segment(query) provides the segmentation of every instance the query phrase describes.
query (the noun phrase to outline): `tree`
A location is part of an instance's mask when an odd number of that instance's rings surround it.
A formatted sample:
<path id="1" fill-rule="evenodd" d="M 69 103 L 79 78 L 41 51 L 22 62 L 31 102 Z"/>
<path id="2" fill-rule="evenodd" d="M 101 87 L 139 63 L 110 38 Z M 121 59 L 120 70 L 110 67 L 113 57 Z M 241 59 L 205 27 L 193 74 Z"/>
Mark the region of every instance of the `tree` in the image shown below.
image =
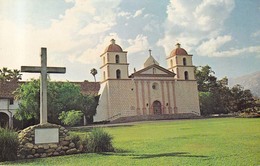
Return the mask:
<path id="1" fill-rule="evenodd" d="M 0 68 L 0 81 L 8 82 L 13 81 L 17 81 L 21 79 L 21 75 L 23 74 L 20 74 L 20 71 L 16 69 L 12 70 L 9 69 L 5 67 L 4 66 L 1 70 Z"/>
<path id="2" fill-rule="evenodd" d="M 240 85 L 235 85 L 235 86 L 231 88 L 232 97 L 233 97 L 232 103 L 233 109 L 232 111 L 235 112 L 247 112 L 245 111 L 253 112 L 256 106 L 256 102 L 250 90 L 246 89 L 245 91 L 244 88 Z"/>
<path id="3" fill-rule="evenodd" d="M 66 112 L 70 110 L 80 110 L 84 114 L 84 118 L 89 122 L 92 122 L 93 117 L 96 113 L 96 109 L 98 104 L 99 96 L 85 95 L 81 94 L 79 86 L 69 82 L 52 82 L 48 81 L 48 87 L 47 91 L 48 99 L 47 105 L 48 109 L 48 122 L 53 123 L 60 124 L 59 116 L 61 112 Z M 39 113 L 40 102 L 39 104 L 40 98 L 39 94 L 40 92 L 40 83 L 39 79 L 33 79 L 26 83 L 21 85 L 14 93 L 17 100 L 19 100 L 19 106 L 18 110 L 14 116 L 19 120 L 31 120 L 29 119 L 35 120 L 35 124 L 39 122 L 39 118 L 40 112 Z"/>
<path id="4" fill-rule="evenodd" d="M 96 83 L 96 79 L 95 75 L 97 74 L 97 70 L 94 68 L 92 68 L 90 73 L 93 75 L 95 81 Z"/>
<path id="5" fill-rule="evenodd" d="M 214 87 L 216 84 L 217 78 L 212 74 L 216 74 L 215 73 L 211 68 L 211 67 L 207 65 L 205 66 L 200 66 L 195 68 L 195 73 L 198 85 L 198 90 L 201 92 L 206 92 L 210 90 L 210 88 Z"/>
<path id="6" fill-rule="evenodd" d="M 80 104 L 78 102 L 78 98 L 80 95 L 80 89 L 77 85 L 67 82 L 49 82 L 47 91 L 48 95 L 48 121 L 51 123 L 60 123 L 58 118 L 59 114 L 63 111 L 68 111 L 74 109 L 78 109 Z M 19 106 L 18 111 L 16 111 L 15 117 L 19 120 L 27 119 L 25 120 L 35 119 L 39 123 L 39 117 L 40 113 L 39 109 L 40 103 L 39 104 L 40 98 L 39 94 L 40 88 L 40 83 L 39 79 L 33 79 L 26 83 L 21 85 L 15 92 L 15 97 L 19 102 Z"/>
<path id="7" fill-rule="evenodd" d="M 80 121 L 82 118 L 83 114 L 82 112 L 78 110 L 79 111 L 73 110 L 72 110 L 65 112 L 66 111 L 62 111 L 59 115 L 59 119 L 63 122 L 62 123 L 69 126 L 74 126 L 80 123 Z"/>
<path id="8" fill-rule="evenodd" d="M 200 107 L 202 115 L 227 113 L 234 112 L 249 110 L 254 110 L 255 106 L 255 101 L 252 94 L 249 90 L 245 90 L 241 85 L 237 85 L 232 88 L 228 88 L 228 79 L 229 78 L 225 77 L 220 80 L 217 80 L 217 77 L 213 76 L 214 72 L 208 65 L 204 66 L 196 67 L 195 73 L 196 75 L 198 86 L 200 101 Z"/>
<path id="9" fill-rule="evenodd" d="M 93 117 L 96 113 L 96 109 L 98 105 L 99 97 L 100 96 L 87 95 L 83 95 L 81 96 L 81 100 L 80 104 L 81 102 L 80 108 L 84 115 L 84 124 L 85 126 L 87 122 L 93 122 Z"/>
<path id="10" fill-rule="evenodd" d="M 24 84 L 20 85 L 20 87 L 14 92 L 16 101 L 17 100 L 19 100 L 19 107 L 15 114 L 15 118 L 19 120 L 39 119 L 39 111 L 40 93 L 39 88 L 40 90 L 40 81 L 35 79 L 32 79 L 32 80 Z"/>
<path id="11" fill-rule="evenodd" d="M 213 97 L 212 93 L 208 92 L 199 92 L 200 108 L 202 116 L 203 115 L 208 115 L 212 114 Z"/>

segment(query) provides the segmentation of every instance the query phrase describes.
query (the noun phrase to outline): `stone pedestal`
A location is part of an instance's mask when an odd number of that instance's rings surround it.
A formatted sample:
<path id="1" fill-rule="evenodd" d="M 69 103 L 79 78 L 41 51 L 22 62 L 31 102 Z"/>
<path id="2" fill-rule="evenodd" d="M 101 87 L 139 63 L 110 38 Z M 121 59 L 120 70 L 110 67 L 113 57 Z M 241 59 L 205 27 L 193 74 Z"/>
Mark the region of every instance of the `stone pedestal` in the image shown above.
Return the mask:
<path id="1" fill-rule="evenodd" d="M 18 154 L 18 158 L 22 159 L 29 158 L 47 157 L 51 156 L 66 155 L 80 153 L 83 151 L 83 146 L 79 143 L 81 142 L 73 142 L 69 135 L 68 130 L 63 127 L 59 125 L 47 123 L 43 124 L 39 124 L 34 126 L 31 126 L 21 131 L 18 136 L 20 145 L 19 144 Z"/>

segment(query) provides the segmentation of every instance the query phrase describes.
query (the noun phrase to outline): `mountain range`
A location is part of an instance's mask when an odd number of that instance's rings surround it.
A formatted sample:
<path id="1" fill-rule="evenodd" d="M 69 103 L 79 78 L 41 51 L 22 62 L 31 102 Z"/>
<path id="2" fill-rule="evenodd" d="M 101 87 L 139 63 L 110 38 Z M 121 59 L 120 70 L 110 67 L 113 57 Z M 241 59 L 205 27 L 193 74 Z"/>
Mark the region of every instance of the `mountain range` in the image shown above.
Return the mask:
<path id="1" fill-rule="evenodd" d="M 243 85 L 242 86 L 246 89 L 250 89 L 253 95 L 256 96 L 260 97 L 260 71 L 259 71 L 249 74 L 234 78 L 229 78 L 229 86 L 232 87 L 237 84 Z"/>

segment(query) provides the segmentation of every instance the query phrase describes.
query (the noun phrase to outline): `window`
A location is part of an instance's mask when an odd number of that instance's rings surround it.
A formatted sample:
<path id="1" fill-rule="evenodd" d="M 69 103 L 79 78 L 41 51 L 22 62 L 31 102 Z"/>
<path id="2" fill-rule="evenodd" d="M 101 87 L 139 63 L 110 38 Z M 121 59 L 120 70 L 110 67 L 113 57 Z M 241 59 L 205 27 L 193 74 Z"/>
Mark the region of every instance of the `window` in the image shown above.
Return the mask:
<path id="1" fill-rule="evenodd" d="M 14 99 L 12 97 L 9 101 L 9 104 L 12 105 L 14 104 Z"/>
<path id="2" fill-rule="evenodd" d="M 186 66 L 187 65 L 186 60 L 186 58 L 183 58 L 183 65 Z"/>
<path id="3" fill-rule="evenodd" d="M 116 78 L 119 79 L 121 78 L 121 72 L 118 68 L 118 70 L 116 70 Z"/>
<path id="4" fill-rule="evenodd" d="M 157 90 L 159 87 L 158 83 L 153 83 L 152 85 L 152 89 Z"/>
<path id="5" fill-rule="evenodd" d="M 170 66 L 173 67 L 173 60 L 171 58 L 170 62 Z"/>
<path id="6" fill-rule="evenodd" d="M 185 80 L 186 80 L 190 79 L 188 77 L 188 72 L 186 70 L 184 73 Z"/>
<path id="7" fill-rule="evenodd" d="M 115 56 L 116 62 L 117 63 L 119 63 L 119 55 L 117 55 Z"/>

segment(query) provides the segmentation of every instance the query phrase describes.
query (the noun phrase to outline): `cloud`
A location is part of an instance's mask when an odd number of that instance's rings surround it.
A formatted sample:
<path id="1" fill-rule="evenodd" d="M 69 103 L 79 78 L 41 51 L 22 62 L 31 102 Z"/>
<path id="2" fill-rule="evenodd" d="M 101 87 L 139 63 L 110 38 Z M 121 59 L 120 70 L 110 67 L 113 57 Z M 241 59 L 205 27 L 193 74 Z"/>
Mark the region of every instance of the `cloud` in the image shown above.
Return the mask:
<path id="1" fill-rule="evenodd" d="M 260 30 L 257 31 L 251 34 L 252 37 L 256 37 L 260 36 Z"/>
<path id="2" fill-rule="evenodd" d="M 132 54 L 135 53 L 146 50 L 149 48 L 149 43 L 147 39 L 147 36 L 141 35 L 143 34 L 138 34 L 135 39 L 129 39 L 127 40 L 129 45 L 131 45 L 127 48 L 125 49 Z"/>
<path id="3" fill-rule="evenodd" d="M 141 8 L 143 9 L 140 9 L 136 11 L 133 13 L 122 11 L 121 10 L 118 14 L 119 17 L 125 17 L 127 19 L 135 18 L 142 15 L 144 10 L 145 10 L 145 8 Z"/>
<path id="4" fill-rule="evenodd" d="M 94 56 L 92 55 L 98 52 L 95 50 L 98 49 L 99 43 L 104 42 L 103 40 L 108 33 L 117 22 L 116 21 L 118 5 L 120 4 L 120 0 L 102 1 L 93 1 L 73 0 L 75 1 L 66 0 L 66 3 L 74 2 L 72 7 L 67 9 L 64 14 L 59 14 L 60 17 L 51 21 L 50 27 L 40 28 L 35 25 L 27 24 L 24 22 L 18 23 L 13 20 L 8 19 L 0 15 L 0 50 L 1 60 L 0 65 L 3 66 L 7 65 L 13 68 L 20 68 L 21 65 L 39 65 L 39 55 L 40 47 L 48 47 L 48 54 L 53 56 L 48 56 L 49 60 L 49 65 L 62 65 L 61 54 L 63 59 L 68 59 L 71 61 L 83 63 L 95 63 L 99 56 L 100 52 Z M 99 39 L 94 35 L 99 34 Z M 5 58 L 1 58 L 4 54 Z"/>
<path id="5" fill-rule="evenodd" d="M 228 42 L 232 40 L 232 37 L 229 35 L 225 35 L 227 36 L 218 36 L 217 38 L 213 38 L 209 40 L 202 43 L 197 49 L 198 50 L 196 50 L 199 55 L 204 56 L 212 56 L 212 54 L 213 54 L 223 45 Z"/>
<path id="6" fill-rule="evenodd" d="M 224 36 L 220 36 L 218 37 L 202 43 L 196 50 L 198 54 L 202 56 L 215 57 L 231 57 L 243 54 L 244 53 L 250 53 L 259 54 L 260 52 L 260 46 L 253 46 L 242 48 L 238 48 L 236 49 L 232 48 L 227 50 L 221 51 L 221 47 L 232 40 L 232 37 L 228 35 Z"/>
<path id="7" fill-rule="evenodd" d="M 188 0 L 171 0 L 169 5 L 167 7 L 167 18 L 165 22 L 164 28 L 165 30 L 164 37 L 160 39 L 157 43 L 158 46 L 164 47 L 165 53 L 168 54 L 174 47 L 177 42 L 181 43 L 185 49 L 195 51 L 202 43 L 207 41 L 213 38 L 217 38 L 223 31 L 225 21 L 229 16 L 235 5 L 234 0 L 215 0 L 217 1 L 203 0 L 204 1 L 196 0 L 192 1 Z"/>
<path id="8" fill-rule="evenodd" d="M 122 11 L 118 13 L 118 16 L 121 17 L 126 17 L 127 19 L 131 18 L 131 13 L 129 12 Z"/>
<path id="9" fill-rule="evenodd" d="M 136 11 L 133 17 L 135 18 L 136 17 L 140 16 L 143 12 L 145 8 L 143 8 L 141 9 Z"/>
<path id="10" fill-rule="evenodd" d="M 69 58 L 70 62 L 79 62 L 85 64 L 95 64 L 99 62 L 100 55 L 104 52 L 105 48 L 110 44 L 110 41 L 112 38 L 116 40 L 116 43 L 120 45 L 121 47 L 122 40 L 118 35 L 117 33 L 110 33 L 110 34 L 103 36 L 100 37 L 99 43 L 95 45 L 95 47 L 90 48 L 83 51 L 74 52 L 73 54 L 69 55 Z"/>

